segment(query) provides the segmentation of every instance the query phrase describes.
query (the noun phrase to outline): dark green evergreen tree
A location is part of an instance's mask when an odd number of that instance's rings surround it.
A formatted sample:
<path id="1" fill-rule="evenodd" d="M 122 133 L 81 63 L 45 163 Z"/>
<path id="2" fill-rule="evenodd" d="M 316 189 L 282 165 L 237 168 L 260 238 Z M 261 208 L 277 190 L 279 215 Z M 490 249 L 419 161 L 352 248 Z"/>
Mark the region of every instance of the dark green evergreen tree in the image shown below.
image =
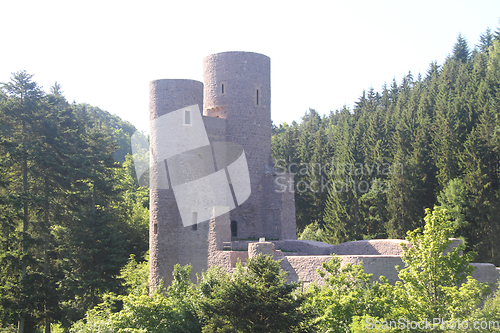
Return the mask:
<path id="1" fill-rule="evenodd" d="M 300 285 L 296 283 L 286 284 L 286 273 L 281 269 L 280 264 L 269 256 L 260 255 L 249 260 L 245 270 L 240 264 L 231 277 L 216 267 L 212 267 L 207 274 L 203 275 L 200 285 L 203 297 L 200 301 L 201 310 L 206 321 L 203 332 L 298 332 L 301 324 L 307 314 L 300 308 L 305 299 L 303 295 L 293 293 Z"/>
<path id="2" fill-rule="evenodd" d="M 453 48 L 452 58 L 457 61 L 459 61 L 463 63 L 468 61 L 469 59 L 470 54 L 470 50 L 466 39 L 460 33 L 457 38 L 457 40 Z"/>
<path id="3" fill-rule="evenodd" d="M 487 54 L 489 50 L 489 48 L 493 46 L 494 35 L 489 27 L 488 27 L 485 32 L 480 35 L 478 44 L 476 46 L 479 50 L 479 51 Z"/>

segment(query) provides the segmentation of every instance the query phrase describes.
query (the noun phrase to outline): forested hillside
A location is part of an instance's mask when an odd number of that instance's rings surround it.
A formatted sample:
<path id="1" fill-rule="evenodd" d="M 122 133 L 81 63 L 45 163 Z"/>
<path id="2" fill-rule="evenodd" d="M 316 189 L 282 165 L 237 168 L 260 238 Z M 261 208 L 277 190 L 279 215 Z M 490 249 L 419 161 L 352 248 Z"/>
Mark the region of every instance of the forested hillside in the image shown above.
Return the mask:
<path id="1" fill-rule="evenodd" d="M 460 34 L 452 51 L 443 64 L 431 63 L 425 75 L 408 74 L 399 82 L 394 81 L 377 92 L 372 88 L 363 93 L 352 109 L 345 107 L 322 117 L 314 110 L 307 111 L 301 122 L 275 126 L 272 145 L 278 171 L 290 171 L 295 173 L 296 204 L 298 227 L 304 239 L 314 239 L 334 243 L 370 238 L 404 238 L 407 231 L 421 226 L 424 209 L 437 205 L 450 210 L 459 227 L 458 234 L 466 238 L 468 247 L 479 254 L 479 261 L 500 264 L 500 203 L 499 199 L 500 89 L 500 34 L 488 30 L 480 36 L 477 46 L 472 49 Z"/>
<path id="2" fill-rule="evenodd" d="M 86 311 L 102 301 L 102 295 L 107 292 L 119 292 L 124 288 L 118 275 L 132 253 L 141 258 L 148 249 L 148 190 L 137 185 L 130 156 L 124 157 L 130 149 L 129 134 L 136 130 L 133 126 L 99 109 L 83 104 L 70 104 L 63 97 L 60 86 L 56 84 L 47 95 L 25 71 L 13 74 L 10 82 L 3 84 L 0 96 L 0 326 L 18 322 L 25 332 L 32 332 L 44 323 L 48 328 L 51 322 L 59 322 L 67 326 L 84 315 Z"/>

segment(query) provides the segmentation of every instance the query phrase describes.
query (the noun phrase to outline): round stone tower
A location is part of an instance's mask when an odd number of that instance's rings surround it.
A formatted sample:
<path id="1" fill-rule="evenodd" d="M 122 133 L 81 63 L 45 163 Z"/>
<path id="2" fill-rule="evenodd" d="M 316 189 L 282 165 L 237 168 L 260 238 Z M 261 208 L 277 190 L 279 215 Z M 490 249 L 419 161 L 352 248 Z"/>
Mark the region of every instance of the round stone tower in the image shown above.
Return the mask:
<path id="1" fill-rule="evenodd" d="M 263 198 L 262 180 L 266 170 L 272 169 L 271 151 L 270 70 L 270 58 L 261 54 L 249 52 L 225 52 L 210 55 L 204 58 L 203 67 L 204 89 L 204 116 L 225 118 L 227 122 L 227 141 L 237 143 L 243 146 L 248 164 L 251 186 L 251 195 L 245 203 L 230 212 L 232 238 L 262 237 L 265 233 L 261 210 Z"/>
<path id="2" fill-rule="evenodd" d="M 150 102 L 149 106 L 150 118 L 150 221 L 150 286 L 158 286 L 162 278 L 165 284 L 169 284 L 172 278 L 172 270 L 174 265 L 178 263 L 183 265 L 191 263 L 200 267 L 200 270 L 207 267 L 207 250 L 206 239 L 208 232 L 208 224 L 200 225 L 200 228 L 184 227 L 172 188 L 172 179 L 168 177 L 167 163 L 162 159 L 166 157 L 164 151 L 178 146 L 179 140 L 174 140 L 173 135 L 179 136 L 179 133 L 173 133 L 178 129 L 183 130 L 183 125 L 174 123 L 171 119 L 163 120 L 173 115 L 178 110 L 195 105 L 202 111 L 203 93 L 203 85 L 200 81 L 189 80 L 166 79 L 150 81 Z M 195 126 L 185 126 L 187 130 Z M 196 119 L 195 115 L 191 115 L 192 120 Z M 201 119 L 201 114 L 197 117 Z"/>

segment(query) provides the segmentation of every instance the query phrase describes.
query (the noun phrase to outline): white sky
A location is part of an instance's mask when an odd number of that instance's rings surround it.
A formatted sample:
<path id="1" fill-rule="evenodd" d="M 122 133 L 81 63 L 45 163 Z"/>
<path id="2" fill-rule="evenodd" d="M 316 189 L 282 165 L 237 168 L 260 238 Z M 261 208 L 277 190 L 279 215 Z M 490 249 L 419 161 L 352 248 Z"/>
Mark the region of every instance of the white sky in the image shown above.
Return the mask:
<path id="1" fill-rule="evenodd" d="M 148 131 L 148 82 L 155 79 L 178 78 L 202 80 L 202 58 L 209 54 L 226 51 L 253 51 L 271 56 L 272 118 L 275 123 L 298 121 L 309 107 L 314 108 L 322 115 L 346 105 L 352 106 L 365 89 L 372 87 L 379 91 L 384 82 L 390 83 L 394 77 L 399 81 L 410 69 L 414 75 L 425 73 L 431 60 L 441 64 L 450 52 L 460 31 L 473 47 L 477 43 L 479 36 L 488 26 L 495 31 L 500 17 L 500 0 L 345 1 L 185 1 L 32 1 L 0 0 L 0 82 L 10 81 L 11 73 L 25 69 L 47 92 L 56 80 L 61 86 L 68 101 L 84 102 L 97 106 L 133 123 L 139 129 Z"/>

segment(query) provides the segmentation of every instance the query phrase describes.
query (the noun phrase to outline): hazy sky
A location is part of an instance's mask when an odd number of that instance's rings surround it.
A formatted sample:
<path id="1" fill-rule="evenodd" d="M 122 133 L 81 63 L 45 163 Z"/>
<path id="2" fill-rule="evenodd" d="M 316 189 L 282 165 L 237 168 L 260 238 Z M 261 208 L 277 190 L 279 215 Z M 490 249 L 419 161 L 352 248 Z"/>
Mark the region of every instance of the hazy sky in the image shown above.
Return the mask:
<path id="1" fill-rule="evenodd" d="M 12 72 L 25 69 L 47 92 L 56 80 L 61 86 L 68 101 L 85 102 L 115 114 L 144 130 L 148 130 L 148 82 L 155 79 L 178 78 L 202 80 L 202 58 L 209 54 L 226 51 L 251 51 L 265 54 L 271 58 L 272 118 L 275 123 L 298 121 L 309 107 L 315 108 L 321 115 L 340 108 L 345 104 L 352 107 L 364 89 L 374 88 L 379 91 L 384 82 L 390 83 L 394 77 L 398 80 L 410 70 L 415 74 L 425 73 L 431 60 L 441 63 L 451 51 L 459 33 L 466 37 L 472 48 L 487 27 L 496 30 L 500 16 L 500 0 L 408 1 L 241 1 L 32 1 L 1 0 L 0 5 L 0 23 L 2 27 L 0 42 L 0 82 L 9 81 Z"/>

